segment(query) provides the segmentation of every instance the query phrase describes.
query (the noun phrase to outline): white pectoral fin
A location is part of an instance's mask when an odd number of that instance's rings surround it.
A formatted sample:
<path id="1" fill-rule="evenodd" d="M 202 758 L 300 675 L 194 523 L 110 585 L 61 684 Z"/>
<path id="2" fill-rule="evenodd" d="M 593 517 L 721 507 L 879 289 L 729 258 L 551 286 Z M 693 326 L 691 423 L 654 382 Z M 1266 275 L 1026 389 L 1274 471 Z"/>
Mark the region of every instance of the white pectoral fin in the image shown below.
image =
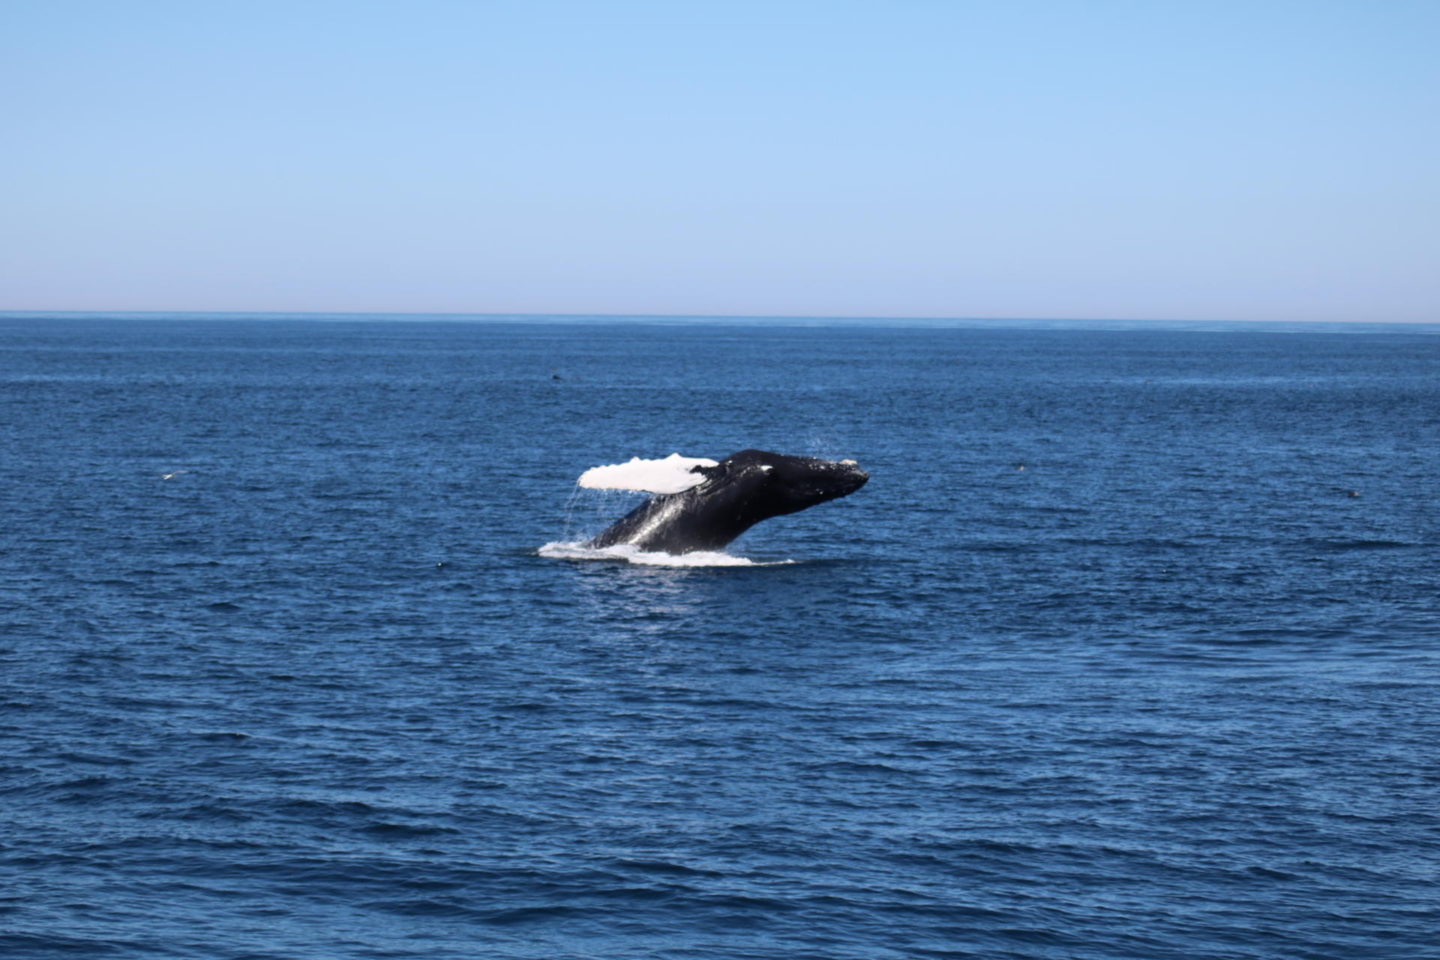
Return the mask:
<path id="1" fill-rule="evenodd" d="M 718 466 L 718 462 L 707 458 L 686 457 L 674 453 L 663 459 L 643 459 L 636 457 L 625 463 L 597 466 L 585 471 L 577 480 L 578 486 L 589 489 L 609 489 L 628 490 L 656 494 L 670 494 L 679 493 L 705 482 L 705 473 L 698 468 Z"/>

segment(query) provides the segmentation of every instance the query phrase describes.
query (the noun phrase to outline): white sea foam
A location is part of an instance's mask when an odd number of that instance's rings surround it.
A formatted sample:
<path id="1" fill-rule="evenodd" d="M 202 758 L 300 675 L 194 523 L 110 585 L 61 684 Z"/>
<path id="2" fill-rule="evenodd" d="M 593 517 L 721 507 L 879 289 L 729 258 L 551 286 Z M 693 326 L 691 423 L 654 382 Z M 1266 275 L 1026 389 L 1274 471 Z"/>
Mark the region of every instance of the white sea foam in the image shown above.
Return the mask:
<path id="1" fill-rule="evenodd" d="M 794 560 L 772 561 L 756 561 L 718 551 L 699 551 L 678 555 L 660 552 L 645 552 L 632 544 L 617 544 L 602 548 L 591 547 L 584 541 L 547 543 L 538 550 L 539 555 L 549 558 L 573 560 L 617 560 L 639 565 L 675 567 L 727 567 L 770 566 L 792 564 Z"/>
<path id="2" fill-rule="evenodd" d="M 690 471 L 697 466 L 717 466 L 717 461 L 706 458 L 685 457 L 675 452 L 667 457 L 660 459 L 643 459 L 636 457 L 625 463 L 598 466 L 585 471 L 577 480 L 578 486 L 590 489 L 610 489 L 629 490 L 659 494 L 679 493 L 698 485 L 706 479 L 703 475 Z"/>

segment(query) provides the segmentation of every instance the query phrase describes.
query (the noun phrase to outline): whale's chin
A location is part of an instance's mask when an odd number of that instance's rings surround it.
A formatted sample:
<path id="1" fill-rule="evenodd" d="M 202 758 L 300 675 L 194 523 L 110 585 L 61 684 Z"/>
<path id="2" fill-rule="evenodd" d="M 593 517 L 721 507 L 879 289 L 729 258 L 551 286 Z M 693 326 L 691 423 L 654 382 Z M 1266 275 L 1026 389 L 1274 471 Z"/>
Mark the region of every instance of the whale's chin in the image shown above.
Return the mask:
<path id="1" fill-rule="evenodd" d="M 869 479 L 868 473 L 857 466 L 852 466 L 851 471 L 836 480 L 839 491 L 835 497 L 847 496 L 857 491 L 865 485 Z"/>

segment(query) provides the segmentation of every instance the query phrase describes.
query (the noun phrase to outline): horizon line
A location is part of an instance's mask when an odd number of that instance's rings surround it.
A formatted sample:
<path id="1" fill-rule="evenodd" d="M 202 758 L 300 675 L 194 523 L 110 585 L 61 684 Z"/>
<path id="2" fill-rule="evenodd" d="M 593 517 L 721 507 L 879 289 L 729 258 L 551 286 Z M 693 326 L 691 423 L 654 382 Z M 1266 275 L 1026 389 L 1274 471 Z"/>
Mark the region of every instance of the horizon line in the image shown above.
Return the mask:
<path id="1" fill-rule="evenodd" d="M 399 311 L 180 309 L 52 309 L 0 308 L 0 317 L 71 317 L 120 318 L 124 317 L 257 318 L 342 318 L 388 320 L 421 319 L 443 321 L 499 321 L 536 319 L 602 321 L 819 321 L 942 324 L 1101 324 L 1222 325 L 1440 326 L 1440 320 L 1408 320 L 1359 318 L 1351 320 L 1182 318 L 1168 317 L 1042 316 L 917 315 L 852 314 L 690 313 L 606 312 L 523 312 Z"/>

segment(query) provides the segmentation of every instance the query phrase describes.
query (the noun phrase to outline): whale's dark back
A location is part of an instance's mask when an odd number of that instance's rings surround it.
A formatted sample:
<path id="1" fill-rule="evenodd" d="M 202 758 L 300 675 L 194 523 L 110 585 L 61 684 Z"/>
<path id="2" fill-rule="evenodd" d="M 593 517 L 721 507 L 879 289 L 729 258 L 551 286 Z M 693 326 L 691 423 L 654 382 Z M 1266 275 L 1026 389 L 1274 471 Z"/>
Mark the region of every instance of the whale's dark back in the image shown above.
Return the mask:
<path id="1" fill-rule="evenodd" d="M 864 485 L 869 476 L 852 461 L 833 461 L 748 449 L 737 452 L 714 467 L 698 467 L 693 471 L 705 475 L 704 482 L 682 493 L 654 496 L 590 541 L 596 548 L 629 542 L 644 550 L 678 554 L 701 550 L 719 550 L 756 523 L 775 516 L 796 512 L 823 502 L 848 495 Z"/>

